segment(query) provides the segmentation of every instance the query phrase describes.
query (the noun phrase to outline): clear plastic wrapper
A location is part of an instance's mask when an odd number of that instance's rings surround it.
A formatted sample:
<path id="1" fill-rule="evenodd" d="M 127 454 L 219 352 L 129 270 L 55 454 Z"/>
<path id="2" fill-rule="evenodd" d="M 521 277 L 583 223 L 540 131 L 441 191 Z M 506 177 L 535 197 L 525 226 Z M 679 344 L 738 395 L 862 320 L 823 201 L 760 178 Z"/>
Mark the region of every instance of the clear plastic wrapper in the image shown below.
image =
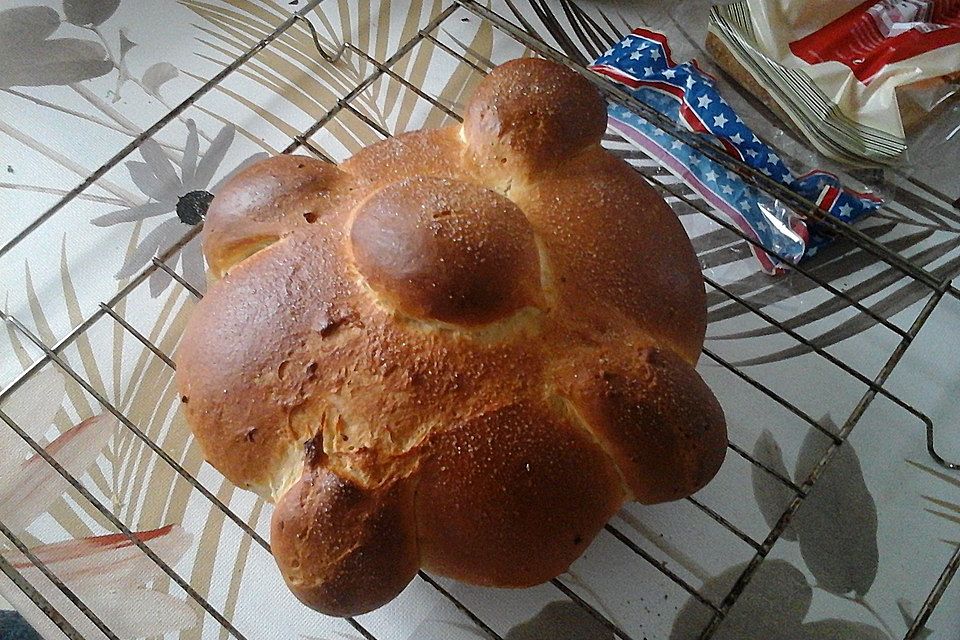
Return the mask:
<path id="1" fill-rule="evenodd" d="M 845 189 L 836 176 L 821 170 L 795 175 L 773 149 L 756 135 L 720 94 L 715 79 L 700 69 L 695 61 L 679 64 L 674 61 L 665 34 L 647 29 L 637 29 L 594 62 L 591 69 L 617 83 L 637 98 L 709 142 L 717 143 L 730 155 L 817 204 L 841 221 L 852 222 L 878 209 L 882 201 L 875 196 Z M 628 109 L 615 104 L 610 106 L 610 125 L 624 137 L 637 144 L 708 202 L 774 255 L 751 245 L 760 267 L 768 273 L 779 273 L 785 269 L 784 261 L 794 263 L 812 255 L 829 240 L 829 236 L 770 195 L 752 186 L 737 174 L 711 159 L 692 146 L 675 138 Z"/>

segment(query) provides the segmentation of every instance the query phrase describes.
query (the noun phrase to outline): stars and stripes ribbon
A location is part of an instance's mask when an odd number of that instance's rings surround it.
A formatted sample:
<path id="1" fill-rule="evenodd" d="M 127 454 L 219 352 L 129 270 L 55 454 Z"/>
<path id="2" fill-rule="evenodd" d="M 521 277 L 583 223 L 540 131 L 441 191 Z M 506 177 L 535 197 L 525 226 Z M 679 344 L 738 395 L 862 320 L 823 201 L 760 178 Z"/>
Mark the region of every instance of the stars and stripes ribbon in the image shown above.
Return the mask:
<path id="1" fill-rule="evenodd" d="M 845 189 L 836 176 L 822 171 L 815 171 L 796 177 L 772 148 L 758 138 L 720 94 L 714 78 L 698 67 L 695 61 L 678 64 L 674 61 L 666 36 L 656 31 L 638 28 L 595 61 L 589 69 L 620 84 L 635 97 L 691 131 L 720 144 L 727 153 L 819 205 L 838 219 L 849 223 L 877 209 L 883 203 L 879 198 Z M 765 271 L 776 274 L 784 269 L 783 260 L 793 263 L 811 255 L 830 238 L 770 195 L 747 184 L 741 177 L 621 105 L 611 104 L 609 109 L 610 125 L 616 131 L 639 145 L 715 208 L 731 219 L 748 235 L 776 256 L 752 246 L 754 254 Z"/>

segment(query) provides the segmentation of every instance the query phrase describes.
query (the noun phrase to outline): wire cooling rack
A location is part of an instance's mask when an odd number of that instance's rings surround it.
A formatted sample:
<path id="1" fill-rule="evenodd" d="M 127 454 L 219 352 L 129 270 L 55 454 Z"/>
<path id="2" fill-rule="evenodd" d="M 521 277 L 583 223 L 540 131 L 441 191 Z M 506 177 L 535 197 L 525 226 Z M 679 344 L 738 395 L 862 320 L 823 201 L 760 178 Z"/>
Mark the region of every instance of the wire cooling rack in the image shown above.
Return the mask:
<path id="1" fill-rule="evenodd" d="M 857 313 L 865 314 L 894 337 L 895 344 L 876 376 L 868 376 L 775 317 L 732 287 L 705 272 L 707 287 L 745 310 L 755 319 L 806 348 L 851 383 L 864 387 L 862 395 L 837 429 L 828 428 L 786 396 L 712 348 L 704 347 L 704 357 L 759 393 L 765 401 L 784 410 L 825 435 L 829 443 L 808 477 L 796 481 L 757 459 L 741 446 L 731 443 L 730 452 L 787 489 L 792 497 L 775 526 L 762 536 L 744 530 L 725 515 L 695 497 L 685 501 L 708 518 L 711 524 L 747 544 L 751 554 L 748 564 L 722 597 L 707 597 L 689 579 L 635 541 L 614 522 L 604 528 L 624 553 L 641 559 L 701 604 L 709 614 L 699 638 L 711 638 L 756 574 L 829 463 L 877 396 L 881 396 L 918 420 L 925 432 L 928 452 L 942 467 L 959 468 L 937 454 L 932 420 L 883 386 L 914 338 L 945 296 L 960 297 L 960 292 L 949 279 L 914 262 L 864 232 L 822 214 L 816 206 L 670 122 L 652 110 L 549 46 L 525 24 L 519 24 L 473 0 L 454 0 L 388 58 L 380 61 L 348 41 L 333 51 L 321 44 L 308 15 L 321 1 L 314 0 L 279 25 L 274 31 L 232 62 L 124 148 L 0 248 L 0 258 L 32 237 L 44 224 L 178 116 L 293 28 L 314 38 L 318 54 L 328 64 L 336 65 L 345 56 L 356 56 L 370 65 L 372 72 L 340 98 L 324 116 L 291 139 L 284 153 L 305 152 L 332 162 L 315 136 L 334 120 L 346 113 L 384 139 L 393 133 L 356 107 L 355 99 L 377 81 L 395 82 L 453 120 L 461 120 L 455 105 L 447 104 L 396 70 L 396 63 L 418 45 L 428 44 L 459 60 L 477 76 L 487 73 L 494 63 L 439 36 L 443 23 L 467 16 L 487 23 L 534 54 L 571 66 L 595 83 L 611 101 L 626 106 L 800 212 L 820 221 L 842 238 L 926 291 L 922 308 L 911 324 L 903 328 L 805 266 L 792 267 L 797 277 L 807 279 L 827 297 Z M 99 321 L 113 321 L 164 363 L 170 375 L 175 366 L 170 354 L 149 339 L 117 310 L 158 271 L 164 272 L 193 297 L 202 293 L 169 265 L 200 230 L 195 226 L 54 344 L 47 344 L 17 316 L 0 312 L 8 326 L 39 349 L 43 355 L 0 393 L 1 403 L 45 367 L 55 366 L 80 386 L 165 465 L 231 521 L 254 543 L 269 553 L 266 539 L 153 439 L 69 363 L 63 353 Z M 118 517 L 113 506 L 98 498 L 7 414 L 0 411 L 0 420 L 73 487 L 76 492 L 154 563 L 229 636 L 247 638 L 224 611 L 218 609 L 170 566 Z M 703 218 L 744 242 L 763 248 L 651 163 L 637 163 L 638 171 L 676 207 Z M 68 601 L 108 639 L 118 637 L 96 613 L 46 566 L 12 530 L 0 522 L 0 532 Z M 59 610 L 24 578 L 20 567 L 0 556 L 0 570 L 71 639 L 83 637 Z M 638 632 L 617 623 L 563 576 L 550 585 L 619 639 L 640 640 Z M 960 565 L 960 551 L 956 552 L 935 581 L 905 637 L 917 638 Z M 468 619 L 479 634 L 496 640 L 504 637 L 476 611 L 436 579 L 421 571 L 418 577 Z M 350 618 L 347 623 L 363 638 L 374 640 L 379 637 L 362 621 Z M 606 143 L 615 148 L 625 143 L 610 134 Z"/>

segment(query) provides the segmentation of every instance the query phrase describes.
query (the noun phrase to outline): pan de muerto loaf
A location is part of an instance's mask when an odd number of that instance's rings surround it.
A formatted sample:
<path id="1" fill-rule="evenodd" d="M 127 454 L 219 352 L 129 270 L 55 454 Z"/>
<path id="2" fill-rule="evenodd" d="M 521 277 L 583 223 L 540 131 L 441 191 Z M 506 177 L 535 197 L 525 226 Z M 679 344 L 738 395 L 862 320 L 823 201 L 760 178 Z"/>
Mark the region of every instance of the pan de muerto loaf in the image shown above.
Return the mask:
<path id="1" fill-rule="evenodd" d="M 720 468 L 726 445 L 725 421 L 719 404 L 694 369 L 705 334 L 705 293 L 694 251 L 673 212 L 631 167 L 599 147 L 606 121 L 605 101 L 588 81 L 566 67 L 525 58 L 498 67 L 482 82 L 467 109 L 463 125 L 409 133 L 368 147 L 338 167 L 298 155 L 277 157 L 258 163 L 231 179 L 213 201 L 203 232 L 203 247 L 216 282 L 193 313 L 179 349 L 177 377 L 186 415 L 208 461 L 233 482 L 274 501 L 271 546 L 288 586 L 305 604 L 331 615 L 353 615 L 374 609 L 397 596 L 421 568 L 475 584 L 512 588 L 537 584 L 566 571 L 625 500 L 654 503 L 683 498 L 705 485 Z"/>

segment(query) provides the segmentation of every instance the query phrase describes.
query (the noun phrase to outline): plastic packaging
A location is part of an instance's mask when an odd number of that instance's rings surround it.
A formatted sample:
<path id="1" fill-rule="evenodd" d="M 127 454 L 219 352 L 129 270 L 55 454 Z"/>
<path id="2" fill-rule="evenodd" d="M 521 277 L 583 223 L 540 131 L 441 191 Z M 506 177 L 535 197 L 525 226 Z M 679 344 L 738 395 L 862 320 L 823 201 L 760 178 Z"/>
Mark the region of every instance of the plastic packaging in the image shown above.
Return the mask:
<path id="1" fill-rule="evenodd" d="M 691 131 L 720 144 L 729 154 L 817 204 L 840 220 L 852 222 L 877 209 L 881 203 L 880 198 L 843 188 L 836 176 L 822 171 L 813 171 L 796 177 L 773 149 L 756 136 L 719 93 L 714 79 L 699 68 L 695 61 L 679 64 L 674 61 L 665 35 L 652 30 L 637 29 L 595 61 L 590 69 L 616 82 L 635 97 Z M 770 195 L 750 185 L 738 175 L 624 107 L 612 103 L 609 111 L 611 128 L 638 145 L 764 247 L 781 257 L 773 256 L 756 247 L 751 247 L 761 267 L 767 273 L 779 273 L 785 269 L 784 260 L 793 264 L 812 255 L 829 240 L 828 236 Z"/>
<path id="2" fill-rule="evenodd" d="M 929 120 L 929 114 L 956 94 L 960 72 L 960 2 L 949 0 L 745 0 L 712 8 L 706 46 L 721 67 L 756 94 L 806 136 L 819 151 L 847 165 L 899 164 L 907 147 L 906 134 Z"/>

